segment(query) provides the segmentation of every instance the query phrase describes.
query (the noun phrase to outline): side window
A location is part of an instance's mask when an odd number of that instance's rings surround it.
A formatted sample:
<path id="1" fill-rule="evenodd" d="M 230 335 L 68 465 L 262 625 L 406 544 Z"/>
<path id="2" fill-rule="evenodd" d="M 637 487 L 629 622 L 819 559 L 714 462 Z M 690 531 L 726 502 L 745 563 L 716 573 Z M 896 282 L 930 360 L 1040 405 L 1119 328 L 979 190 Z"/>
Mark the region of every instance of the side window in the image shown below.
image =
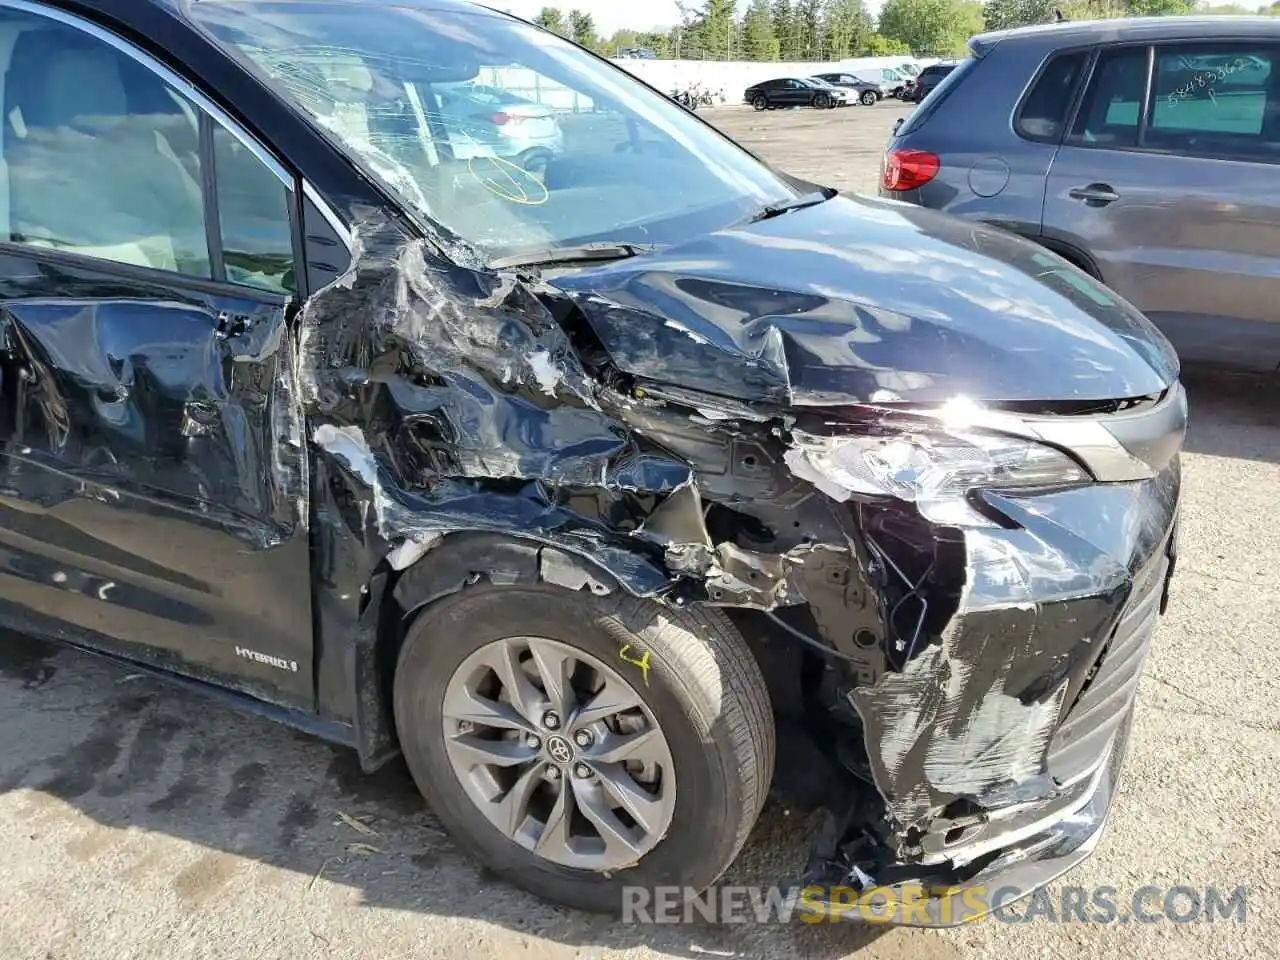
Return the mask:
<path id="1" fill-rule="evenodd" d="M 291 293 L 296 291 L 289 192 L 272 171 L 239 140 L 223 127 L 215 124 L 213 134 L 216 186 L 226 280 L 276 292 Z"/>
<path id="2" fill-rule="evenodd" d="M 281 182 L 248 151 L 243 158 L 215 136 L 215 166 L 227 165 L 216 177 L 228 191 L 220 223 L 228 248 L 226 277 L 211 254 L 205 204 L 208 151 L 202 151 L 202 110 L 159 76 L 113 45 L 76 27 L 22 11 L 3 10 L 0 21 L 0 240 L 207 279 L 225 279 L 281 291 L 292 274 L 291 231 Z M 242 270 L 243 254 L 278 259 L 268 272 L 260 263 Z M 270 178 L 277 193 L 269 195 L 265 178 Z"/>
<path id="3" fill-rule="evenodd" d="M 1021 135 L 1030 139 L 1055 143 L 1059 141 L 1081 74 L 1087 65 L 1088 54 L 1085 50 L 1054 55 L 1046 65 L 1022 104 L 1015 121 L 1016 129 Z"/>
<path id="4" fill-rule="evenodd" d="M 1215 156 L 1270 157 L 1280 159 L 1280 73 L 1276 68 L 1280 55 L 1278 48 L 1254 44 L 1194 44 L 1156 47 L 1156 69 L 1144 146 Z"/>
<path id="5" fill-rule="evenodd" d="M 0 50 L 10 51 L 4 69 L 2 154 L 7 175 L 8 218 L 3 237 L 10 241 L 206 278 L 211 277 L 203 208 L 198 113 L 193 105 L 159 78 L 111 46 L 72 27 L 27 14 L 5 11 L 0 17 Z"/>
<path id="6" fill-rule="evenodd" d="M 1146 47 L 1119 47 L 1105 50 L 1100 54 L 1072 132 L 1072 140 L 1085 145 L 1118 148 L 1136 146 L 1142 101 L 1146 91 L 1147 81 L 1148 51 Z"/>

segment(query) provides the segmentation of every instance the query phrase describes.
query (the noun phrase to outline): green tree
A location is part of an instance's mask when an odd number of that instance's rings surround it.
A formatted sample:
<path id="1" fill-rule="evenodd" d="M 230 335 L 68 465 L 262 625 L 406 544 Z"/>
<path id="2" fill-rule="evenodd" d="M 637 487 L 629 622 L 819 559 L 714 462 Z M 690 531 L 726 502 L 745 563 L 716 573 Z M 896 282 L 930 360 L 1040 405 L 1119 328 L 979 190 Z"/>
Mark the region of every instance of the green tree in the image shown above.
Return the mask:
<path id="1" fill-rule="evenodd" d="M 1075 21 L 1119 18 L 1129 16 L 1128 0 L 1065 0 L 1058 8 L 1067 19 Z"/>
<path id="2" fill-rule="evenodd" d="M 653 51 L 658 58 L 669 58 L 674 56 L 670 33 L 654 31 L 646 31 L 636 34 L 635 44 Z"/>
<path id="3" fill-rule="evenodd" d="M 544 7 L 534 19 L 534 23 L 548 30 L 567 37 L 570 33 L 563 14 L 559 9 L 551 7 Z"/>
<path id="4" fill-rule="evenodd" d="M 962 52 L 970 35 L 971 17 L 960 0 L 886 0 L 879 19 L 879 31 L 887 38 L 900 41 L 918 55 L 948 55 Z"/>
<path id="5" fill-rule="evenodd" d="M 577 10 L 571 10 L 569 14 L 570 37 L 576 43 L 589 49 L 595 49 L 599 43 L 599 39 L 596 33 L 593 17 L 588 13 Z"/>
<path id="6" fill-rule="evenodd" d="M 606 40 L 602 41 L 602 50 L 610 56 L 614 56 L 621 50 L 641 45 L 638 41 L 639 34 L 635 29 L 624 28 L 616 31 Z"/>
<path id="7" fill-rule="evenodd" d="M 675 57 L 681 59 L 703 59 L 706 55 L 704 47 L 706 36 L 700 8 L 688 3 L 677 0 L 677 6 L 681 15 L 681 23 L 671 30 L 672 45 Z"/>
<path id="8" fill-rule="evenodd" d="M 958 25 L 962 39 L 960 52 L 963 52 L 964 46 L 969 38 L 986 30 L 983 8 L 981 0 L 960 0 L 960 16 Z"/>
<path id="9" fill-rule="evenodd" d="M 718 59 L 731 59 L 740 54 L 741 44 L 738 35 L 735 0 L 707 0 L 702 12 L 702 16 L 706 39 L 705 43 L 709 56 Z"/>
<path id="10" fill-rule="evenodd" d="M 736 19 L 734 0 L 706 0 L 698 7 L 680 4 L 683 22 L 683 44 L 686 51 L 681 55 L 686 58 L 702 58 L 720 60 L 730 59 L 740 53 L 741 43 L 738 34 L 739 26 Z"/>
<path id="11" fill-rule="evenodd" d="M 864 40 L 860 53 L 867 56 L 888 56 L 900 54 L 911 54 L 911 48 L 907 45 L 898 40 L 888 38 L 879 33 L 871 33 Z"/>
<path id="12" fill-rule="evenodd" d="M 760 61 L 777 61 L 780 55 L 780 46 L 775 30 L 769 0 L 752 0 L 745 13 L 742 26 L 743 52 L 748 59 Z"/>
<path id="13" fill-rule="evenodd" d="M 794 7 L 793 28 L 799 34 L 794 49 L 798 60 L 809 61 L 825 59 L 822 29 L 822 0 L 797 0 Z"/>
<path id="14" fill-rule="evenodd" d="M 1129 0 L 1129 4 L 1131 15 L 1138 16 L 1184 15 L 1192 12 L 1194 5 L 1194 0 Z"/>
<path id="15" fill-rule="evenodd" d="M 839 60 L 853 56 L 862 49 L 863 44 L 872 31 L 870 18 L 861 0 L 828 0 L 825 10 L 823 30 L 826 41 L 828 59 Z"/>
<path id="16" fill-rule="evenodd" d="M 988 0 L 983 5 L 983 13 L 986 30 L 997 30 L 1026 25 L 1051 22 L 1054 18 L 1054 10 L 1060 8 L 1059 0 Z"/>
<path id="17" fill-rule="evenodd" d="M 786 61 L 799 59 L 800 40 L 796 25 L 795 11 L 791 0 L 772 0 L 771 11 L 774 33 L 779 43 L 779 59 Z"/>

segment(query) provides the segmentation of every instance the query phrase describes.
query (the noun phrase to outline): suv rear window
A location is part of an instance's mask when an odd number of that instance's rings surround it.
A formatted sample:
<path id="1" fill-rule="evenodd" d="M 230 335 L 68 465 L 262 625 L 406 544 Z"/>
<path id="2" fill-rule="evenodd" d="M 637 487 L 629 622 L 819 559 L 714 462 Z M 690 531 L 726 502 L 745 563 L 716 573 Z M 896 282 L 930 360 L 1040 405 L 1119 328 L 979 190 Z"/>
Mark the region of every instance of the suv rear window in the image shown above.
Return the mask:
<path id="1" fill-rule="evenodd" d="M 979 61 L 976 57 L 969 57 L 954 65 L 942 65 L 926 68 L 926 72 L 934 69 L 947 70 L 946 74 L 896 132 L 898 136 L 902 136 L 919 129 L 945 99 L 961 84 L 964 79 L 976 66 Z"/>
<path id="2" fill-rule="evenodd" d="M 1083 50 L 1054 55 L 1046 64 L 1022 103 L 1015 118 L 1015 127 L 1018 133 L 1029 139 L 1056 143 L 1060 140 L 1075 91 L 1088 61 L 1089 53 Z"/>

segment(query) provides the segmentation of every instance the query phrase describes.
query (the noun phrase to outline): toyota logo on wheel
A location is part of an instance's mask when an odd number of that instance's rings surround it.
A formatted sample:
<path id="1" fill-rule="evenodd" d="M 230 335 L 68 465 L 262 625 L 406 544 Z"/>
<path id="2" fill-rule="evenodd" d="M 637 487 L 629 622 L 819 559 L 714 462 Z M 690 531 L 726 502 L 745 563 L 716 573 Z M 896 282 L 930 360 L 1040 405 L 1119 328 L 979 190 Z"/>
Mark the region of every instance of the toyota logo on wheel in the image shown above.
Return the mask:
<path id="1" fill-rule="evenodd" d="M 560 764 L 567 764 L 573 759 L 574 753 L 573 749 L 567 741 L 560 737 L 551 737 L 547 742 L 547 753 L 554 761 Z"/>

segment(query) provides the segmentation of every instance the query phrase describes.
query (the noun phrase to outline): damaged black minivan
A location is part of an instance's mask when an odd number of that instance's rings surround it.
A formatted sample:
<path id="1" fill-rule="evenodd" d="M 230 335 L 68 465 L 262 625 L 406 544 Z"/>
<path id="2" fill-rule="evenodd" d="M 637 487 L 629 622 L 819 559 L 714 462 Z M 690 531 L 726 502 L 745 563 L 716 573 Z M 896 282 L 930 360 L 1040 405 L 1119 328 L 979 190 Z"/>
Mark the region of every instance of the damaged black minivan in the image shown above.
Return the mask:
<path id="1" fill-rule="evenodd" d="M 368 770 L 401 753 L 431 807 L 462 844 L 512 882 L 565 905 L 617 911 L 623 885 L 706 887 L 736 858 L 771 787 L 827 816 L 801 877 L 816 890 L 1033 888 L 1077 863 L 1098 843 L 1123 758 L 1134 695 L 1173 569 L 1186 401 L 1171 347 L 1135 309 L 1055 255 L 1006 234 L 891 201 L 844 196 L 776 172 L 656 91 L 576 46 L 510 16 L 451 0 L 0 0 L 0 398 L 0 604 L 4 624 L 137 663 L 354 748 Z M 909 922 L 949 923 L 942 895 Z"/>

